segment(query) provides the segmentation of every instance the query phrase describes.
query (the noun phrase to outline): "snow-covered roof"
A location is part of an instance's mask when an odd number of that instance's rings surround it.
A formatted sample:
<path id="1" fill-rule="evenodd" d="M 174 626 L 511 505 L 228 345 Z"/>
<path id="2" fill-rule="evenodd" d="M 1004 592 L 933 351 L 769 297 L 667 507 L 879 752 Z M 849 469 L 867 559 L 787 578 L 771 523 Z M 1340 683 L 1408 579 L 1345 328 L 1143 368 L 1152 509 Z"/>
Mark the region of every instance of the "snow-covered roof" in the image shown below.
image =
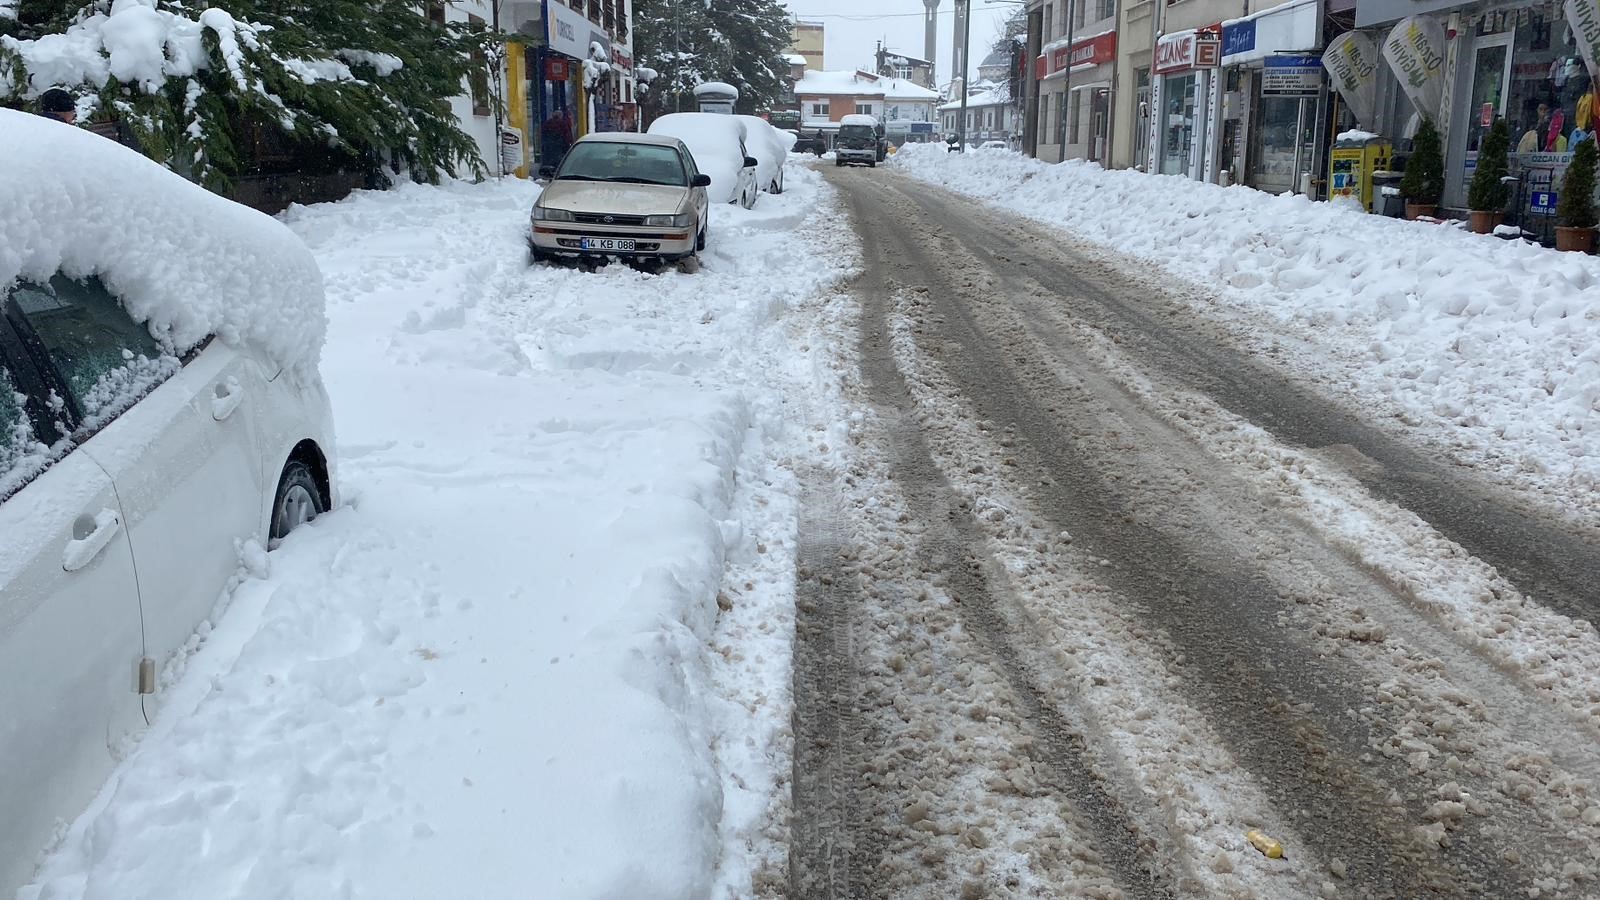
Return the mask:
<path id="1" fill-rule="evenodd" d="M 322 279 L 313 257 L 301 240 L 275 219 L 211 193 L 137 153 L 86 130 L 41 117 L 0 109 L 0 291 L 18 279 L 45 280 L 59 271 L 74 277 L 96 276 L 121 297 L 129 313 L 177 350 L 187 350 L 211 334 L 230 344 L 247 343 L 300 376 L 313 376 L 326 330 Z"/>
<path id="2" fill-rule="evenodd" d="M 1007 104 L 1012 101 L 1002 92 L 997 90 L 974 91 L 967 97 L 967 108 L 972 108 Z M 939 107 L 941 111 L 961 110 L 962 105 L 961 100 L 958 98 Z"/>
<path id="3" fill-rule="evenodd" d="M 825 96 L 880 96 L 892 100 L 933 100 L 939 98 L 937 93 L 908 80 L 881 76 L 874 76 L 863 72 L 848 70 L 823 71 L 807 70 L 794 88 L 796 95 Z"/>
<path id="4" fill-rule="evenodd" d="M 694 91 L 695 97 L 712 96 L 730 96 L 736 99 L 739 95 L 738 89 L 729 84 L 721 82 L 706 82 L 695 86 Z"/>
<path id="5" fill-rule="evenodd" d="M 918 63 L 926 65 L 931 61 L 916 54 L 908 53 L 899 49 L 885 49 L 885 55 L 889 58 L 899 58 L 904 60 L 908 63 Z"/>
<path id="6" fill-rule="evenodd" d="M 808 61 L 803 55 L 797 54 L 786 54 L 785 58 L 787 63 L 791 65 L 805 65 Z"/>

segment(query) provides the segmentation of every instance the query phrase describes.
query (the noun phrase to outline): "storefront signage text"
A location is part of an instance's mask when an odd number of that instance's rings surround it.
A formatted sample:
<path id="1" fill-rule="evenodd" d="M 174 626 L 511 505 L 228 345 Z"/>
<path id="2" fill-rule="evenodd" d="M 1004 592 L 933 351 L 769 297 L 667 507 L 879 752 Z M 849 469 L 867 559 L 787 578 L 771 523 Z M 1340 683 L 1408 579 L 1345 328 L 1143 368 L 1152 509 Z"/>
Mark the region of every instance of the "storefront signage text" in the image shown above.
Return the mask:
<path id="1" fill-rule="evenodd" d="M 1323 72 L 1320 58 L 1308 55 L 1280 55 L 1267 57 L 1262 71 L 1261 92 L 1262 96 L 1317 96 L 1322 88 Z"/>
<path id="2" fill-rule="evenodd" d="M 1426 116 L 1438 117 L 1444 89 L 1444 34 L 1441 24 L 1430 17 L 1413 16 L 1400 21 L 1390 33 L 1383 45 L 1383 54 L 1413 105 Z"/>
<path id="3" fill-rule="evenodd" d="M 1202 31 L 1189 31 L 1162 37 L 1156 49 L 1153 71 L 1157 74 L 1167 74 L 1195 68 L 1210 68 L 1219 65 L 1221 51 L 1221 42 L 1219 34 Z"/>
<path id="4" fill-rule="evenodd" d="M 1256 44 L 1256 20 L 1251 19 L 1224 25 L 1221 55 L 1225 58 L 1254 51 Z"/>
<path id="5" fill-rule="evenodd" d="M 563 4 L 551 2 L 547 4 L 548 16 L 546 21 L 548 43 L 551 50 L 575 59 L 587 59 L 590 55 L 590 37 L 595 25 L 583 14 Z"/>
<path id="6" fill-rule="evenodd" d="M 1595 71 L 1600 53 L 1600 0 L 1567 0 L 1563 5 L 1566 18 L 1575 35 L 1579 51 L 1591 71 Z"/>
<path id="7" fill-rule="evenodd" d="M 1092 66 L 1114 62 L 1116 52 L 1116 32 L 1109 32 L 1074 42 L 1069 46 L 1056 47 L 1036 58 L 1036 76 L 1041 79 L 1062 71 L 1070 67 L 1074 69 L 1084 66 Z"/>
<path id="8" fill-rule="evenodd" d="M 1375 124 L 1373 120 L 1377 74 L 1377 54 L 1371 40 L 1363 34 L 1356 32 L 1347 32 L 1331 41 L 1322 57 L 1323 65 L 1332 77 L 1333 84 L 1355 116 L 1358 126 L 1370 128 Z"/>

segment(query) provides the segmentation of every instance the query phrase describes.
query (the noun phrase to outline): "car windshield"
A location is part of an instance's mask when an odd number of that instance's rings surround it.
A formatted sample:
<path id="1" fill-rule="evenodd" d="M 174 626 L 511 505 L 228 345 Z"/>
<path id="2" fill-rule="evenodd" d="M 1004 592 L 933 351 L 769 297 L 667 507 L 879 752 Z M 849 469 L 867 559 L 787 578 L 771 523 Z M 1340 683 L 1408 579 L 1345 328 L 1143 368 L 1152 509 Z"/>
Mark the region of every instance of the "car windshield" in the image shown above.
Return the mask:
<path id="1" fill-rule="evenodd" d="M 853 139 L 872 139 L 875 135 L 874 129 L 869 126 L 863 125 L 845 125 L 840 128 L 839 136 L 842 138 Z"/>
<path id="2" fill-rule="evenodd" d="M 574 145 L 563 162 L 556 176 L 557 180 L 595 181 L 686 186 L 688 181 L 683 164 L 676 149 L 668 146 L 614 142 L 585 141 Z"/>

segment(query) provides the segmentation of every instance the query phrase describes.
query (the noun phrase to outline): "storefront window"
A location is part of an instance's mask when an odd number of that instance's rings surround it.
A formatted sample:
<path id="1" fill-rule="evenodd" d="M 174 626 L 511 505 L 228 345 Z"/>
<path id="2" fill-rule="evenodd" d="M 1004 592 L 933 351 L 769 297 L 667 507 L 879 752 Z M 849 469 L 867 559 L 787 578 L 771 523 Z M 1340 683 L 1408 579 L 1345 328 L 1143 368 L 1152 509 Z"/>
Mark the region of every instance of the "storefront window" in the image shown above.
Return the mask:
<path id="1" fill-rule="evenodd" d="M 1197 77 L 1193 74 L 1167 77 L 1163 85 L 1162 96 L 1163 111 L 1160 174 L 1187 174 L 1195 134 L 1197 93 Z"/>
<path id="2" fill-rule="evenodd" d="M 1469 150 L 1475 151 L 1495 116 L 1505 116 L 1511 128 L 1513 148 L 1518 153 L 1560 153 L 1568 151 L 1577 131 L 1586 134 L 1594 130 L 1590 103 L 1580 103 L 1593 89 L 1590 77 L 1569 36 L 1569 27 L 1557 3 L 1512 10 L 1500 10 L 1479 16 L 1474 23 L 1475 40 L 1472 63 Z"/>

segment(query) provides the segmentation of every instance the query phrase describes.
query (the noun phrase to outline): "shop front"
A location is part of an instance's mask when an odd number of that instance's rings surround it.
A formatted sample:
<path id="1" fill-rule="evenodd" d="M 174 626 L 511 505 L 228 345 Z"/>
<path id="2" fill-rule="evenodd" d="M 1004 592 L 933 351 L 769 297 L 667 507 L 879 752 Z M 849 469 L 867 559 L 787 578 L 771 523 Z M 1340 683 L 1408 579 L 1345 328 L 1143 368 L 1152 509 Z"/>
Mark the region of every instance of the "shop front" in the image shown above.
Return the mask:
<path id="1" fill-rule="evenodd" d="M 1066 158 L 1085 159 L 1104 163 L 1108 160 L 1112 130 L 1112 92 L 1117 50 L 1117 33 L 1113 30 L 1075 40 L 1068 50 L 1064 63 L 1068 70 L 1066 138 Z"/>
<path id="2" fill-rule="evenodd" d="M 544 12 L 546 39 L 543 47 L 530 47 L 527 51 L 527 68 L 533 88 L 528 98 L 532 137 L 531 145 L 536 169 L 558 165 L 573 142 L 591 129 L 585 89 L 585 60 L 591 56 L 592 35 L 596 26 L 581 13 L 561 3 L 546 2 Z"/>
<path id="3" fill-rule="evenodd" d="M 1246 18 L 1222 23 L 1222 62 L 1225 82 L 1221 163 L 1233 180 L 1273 193 L 1300 191 L 1308 173 L 1321 171 L 1325 149 L 1320 138 L 1326 106 L 1322 58 L 1314 53 L 1321 46 L 1322 0 L 1294 0 Z"/>
<path id="4" fill-rule="evenodd" d="M 1152 70 L 1154 75 L 1152 104 L 1158 113 L 1151 118 L 1153 132 L 1151 137 L 1152 171 L 1160 174 L 1179 175 L 1198 180 L 1215 181 L 1219 131 L 1215 124 L 1220 117 L 1221 93 L 1217 75 L 1221 46 L 1219 25 L 1161 36 L 1157 43 Z"/>

